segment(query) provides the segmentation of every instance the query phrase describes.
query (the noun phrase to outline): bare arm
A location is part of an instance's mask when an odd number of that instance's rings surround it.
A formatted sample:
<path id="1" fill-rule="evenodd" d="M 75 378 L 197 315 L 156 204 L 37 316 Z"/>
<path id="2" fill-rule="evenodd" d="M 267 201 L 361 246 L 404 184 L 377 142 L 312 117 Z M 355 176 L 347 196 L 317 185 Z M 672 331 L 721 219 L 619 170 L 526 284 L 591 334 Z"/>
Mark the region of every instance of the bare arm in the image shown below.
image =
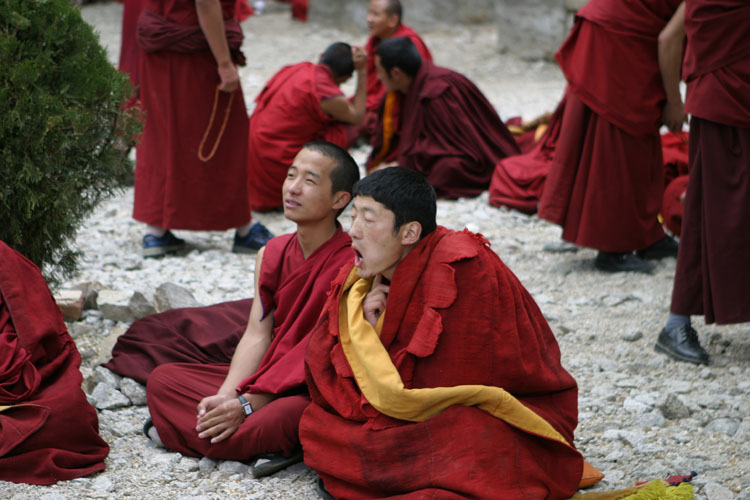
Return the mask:
<path id="1" fill-rule="evenodd" d="M 229 48 L 226 38 L 220 0 L 195 0 L 198 21 L 218 66 L 218 74 L 221 81 L 219 87 L 223 92 L 232 92 L 239 87 L 239 77 L 237 69 L 231 59 Z"/>
<path id="2" fill-rule="evenodd" d="M 679 90 L 680 75 L 683 53 L 683 44 L 685 35 L 684 26 L 684 15 L 685 5 L 683 1 L 679 6 L 670 20 L 660 33 L 658 39 L 658 59 L 660 71 L 667 99 L 662 115 L 663 123 L 673 132 L 680 131 L 687 117 L 684 111 L 684 107 Z"/>
<path id="3" fill-rule="evenodd" d="M 357 86 L 351 102 L 345 96 L 340 96 L 320 102 L 321 109 L 326 113 L 340 121 L 356 125 L 360 125 L 364 121 L 366 102 L 366 76 L 365 72 L 366 64 L 366 56 L 363 50 L 359 47 L 353 47 L 354 68 L 357 74 Z"/>
<path id="4" fill-rule="evenodd" d="M 197 405 L 198 415 L 196 430 L 201 438 L 212 438 L 212 443 L 221 441 L 233 434 L 245 418 L 240 402 L 237 398 L 236 387 L 246 378 L 255 373 L 272 340 L 273 314 L 269 313 L 265 318 L 261 319 L 263 312 L 259 291 L 259 278 L 260 277 L 264 248 L 257 253 L 254 284 L 255 290 L 255 298 L 252 304 L 247 327 L 232 357 L 228 373 L 217 394 L 206 397 Z M 249 394 L 243 394 L 250 402 L 254 410 L 258 410 L 274 398 L 270 394 Z"/>

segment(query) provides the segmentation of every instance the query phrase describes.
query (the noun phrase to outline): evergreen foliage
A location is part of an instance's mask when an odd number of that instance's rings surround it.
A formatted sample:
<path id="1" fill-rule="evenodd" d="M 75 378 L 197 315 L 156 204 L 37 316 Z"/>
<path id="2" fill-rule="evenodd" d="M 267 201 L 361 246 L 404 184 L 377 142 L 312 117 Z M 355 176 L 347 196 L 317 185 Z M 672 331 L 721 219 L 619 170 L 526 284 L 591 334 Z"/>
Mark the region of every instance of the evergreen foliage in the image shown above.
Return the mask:
<path id="1" fill-rule="evenodd" d="M 72 246 L 77 229 L 98 203 L 122 186 L 132 170 L 132 164 L 124 153 L 123 143 L 132 143 L 139 133 L 142 125 L 135 109 L 123 107 L 133 92 L 128 77 L 112 66 L 91 27 L 83 21 L 77 8 L 68 0 L 0 0 L 0 239 L 23 254 L 43 269 L 48 280 L 55 282 L 74 273 L 79 254 Z"/>

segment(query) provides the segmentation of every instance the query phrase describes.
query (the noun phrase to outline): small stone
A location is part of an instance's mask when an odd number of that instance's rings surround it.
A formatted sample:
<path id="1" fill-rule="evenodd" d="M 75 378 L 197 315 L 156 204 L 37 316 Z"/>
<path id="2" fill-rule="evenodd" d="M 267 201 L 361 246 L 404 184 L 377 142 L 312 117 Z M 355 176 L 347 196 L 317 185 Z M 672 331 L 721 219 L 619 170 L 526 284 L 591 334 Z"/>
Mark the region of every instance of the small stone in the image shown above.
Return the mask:
<path id="1" fill-rule="evenodd" d="M 729 489 L 724 486 L 714 482 L 708 482 L 703 488 L 703 492 L 708 499 L 713 500 L 735 500 L 736 498 L 735 494 Z"/>
<path id="2" fill-rule="evenodd" d="M 190 307 L 197 307 L 201 306 L 190 291 L 183 287 L 172 283 L 164 283 L 157 288 L 154 297 L 155 307 L 157 312 L 161 312 L 172 309 Z"/>
<path id="3" fill-rule="evenodd" d="M 58 493 L 47 493 L 40 496 L 38 500 L 68 500 L 68 497 L 62 494 Z"/>
<path id="4" fill-rule="evenodd" d="M 156 310 L 152 302 L 147 299 L 141 292 L 134 292 L 129 301 L 129 307 L 132 313 L 134 320 L 156 313 Z"/>
<path id="5" fill-rule="evenodd" d="M 689 417 L 691 413 L 690 409 L 676 396 L 673 393 L 664 395 L 657 401 L 656 406 L 662 413 L 665 418 L 672 420 L 676 420 Z"/>
<path id="6" fill-rule="evenodd" d="M 104 383 L 99 383 L 92 392 L 91 397 L 94 402 L 94 406 L 98 409 L 112 409 L 114 408 L 130 406 L 131 402 L 127 397 L 112 386 Z"/>
<path id="7" fill-rule="evenodd" d="M 121 376 L 116 374 L 110 370 L 105 367 L 101 366 L 97 366 L 94 371 L 94 379 L 96 383 L 103 383 L 108 385 L 116 389 L 119 389 L 122 378 Z"/>
<path id="8" fill-rule="evenodd" d="M 578 251 L 578 247 L 571 243 L 561 240 L 560 241 L 550 242 L 543 246 L 543 251 L 551 253 L 574 253 Z"/>
<path id="9" fill-rule="evenodd" d="M 85 322 L 78 321 L 68 324 L 68 331 L 72 338 L 75 339 L 79 338 L 79 337 L 92 335 L 96 330 L 94 326 Z"/>
<path id="10" fill-rule="evenodd" d="M 635 420 L 639 427 L 644 428 L 650 428 L 654 427 L 658 428 L 662 428 L 666 427 L 666 421 L 664 417 L 658 409 L 641 415 Z"/>
<path id="11" fill-rule="evenodd" d="M 136 320 L 130 307 L 130 302 L 133 292 L 110 290 L 100 290 L 97 300 L 99 309 L 106 318 L 127 323 L 131 323 Z"/>
<path id="12" fill-rule="evenodd" d="M 114 485 L 108 477 L 104 475 L 101 475 L 92 481 L 91 488 L 98 491 L 104 491 L 109 492 L 114 489 Z"/>
<path id="13" fill-rule="evenodd" d="M 650 411 L 651 407 L 644 403 L 633 398 L 626 398 L 623 404 L 623 408 L 630 413 L 633 413 L 637 415 L 641 415 L 646 413 Z"/>
<path id="14" fill-rule="evenodd" d="M 750 500 L 750 487 L 744 489 L 738 494 L 737 499 L 738 500 Z"/>
<path id="15" fill-rule="evenodd" d="M 143 406 L 147 404 L 146 394 L 146 390 L 144 386 L 132 379 L 125 377 L 120 381 L 120 391 L 131 400 L 133 405 L 139 406 Z"/>
<path id="16" fill-rule="evenodd" d="M 97 302 L 98 291 L 105 287 L 99 282 L 95 282 L 88 281 L 77 284 L 73 288 L 83 291 L 84 301 L 83 306 L 84 310 L 94 310 L 98 309 Z"/>
<path id="17" fill-rule="evenodd" d="M 176 469 L 181 471 L 188 472 L 194 472 L 199 470 L 199 459 L 192 457 L 187 457 L 183 456 L 177 464 Z"/>
<path id="18" fill-rule="evenodd" d="M 60 310 L 65 321 L 77 321 L 82 318 L 84 302 L 84 295 L 81 290 L 67 289 L 62 289 L 55 292 L 54 299 Z"/>
<path id="19" fill-rule="evenodd" d="M 218 461 L 214 459 L 208 457 L 204 457 L 199 460 L 198 466 L 198 470 L 203 473 L 210 473 L 217 467 Z"/>
<path id="20" fill-rule="evenodd" d="M 625 333 L 620 335 L 620 338 L 628 342 L 633 342 L 638 340 L 642 338 L 644 334 L 640 331 L 633 331 L 635 332 L 631 332 Z"/>
<path id="21" fill-rule="evenodd" d="M 740 426 L 740 422 L 736 420 L 728 418 L 722 418 L 711 421 L 705 428 L 705 432 L 723 433 L 731 437 L 735 435 L 737 431 Z"/>
<path id="22" fill-rule="evenodd" d="M 709 368 L 703 368 L 699 373 L 699 377 L 702 379 L 710 379 L 714 377 L 712 370 Z"/>
<path id="23" fill-rule="evenodd" d="M 229 460 L 225 460 L 218 465 L 218 470 L 224 473 L 231 474 L 245 474 L 249 471 L 249 466 L 237 461 Z"/>

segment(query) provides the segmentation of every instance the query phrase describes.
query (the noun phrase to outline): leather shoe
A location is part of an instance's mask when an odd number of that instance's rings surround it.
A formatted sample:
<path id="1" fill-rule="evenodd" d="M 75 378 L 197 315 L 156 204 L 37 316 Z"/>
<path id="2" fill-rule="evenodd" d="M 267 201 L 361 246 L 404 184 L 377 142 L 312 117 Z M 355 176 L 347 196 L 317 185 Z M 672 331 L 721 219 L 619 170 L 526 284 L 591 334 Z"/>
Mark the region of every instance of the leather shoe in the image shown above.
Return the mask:
<path id="1" fill-rule="evenodd" d="M 655 268 L 654 264 L 642 260 L 632 253 L 617 253 L 600 251 L 597 255 L 594 264 L 596 268 L 602 271 L 614 273 L 615 272 L 634 272 L 649 273 Z"/>
<path id="2" fill-rule="evenodd" d="M 303 460 L 303 453 L 301 448 L 290 456 L 286 457 L 279 453 L 271 453 L 260 455 L 251 469 L 253 475 L 256 479 L 269 476 L 283 469 L 300 462 Z"/>
<path id="3" fill-rule="evenodd" d="M 670 236 L 666 236 L 648 247 L 635 253 L 642 260 L 656 260 L 668 257 L 677 257 L 678 251 L 678 244 L 676 240 Z"/>
<path id="4" fill-rule="evenodd" d="M 681 326 L 670 329 L 664 328 L 659 335 L 654 350 L 665 354 L 679 361 L 684 361 L 699 364 L 708 364 L 709 360 L 709 355 L 702 347 L 699 342 L 696 331 L 688 323 Z"/>

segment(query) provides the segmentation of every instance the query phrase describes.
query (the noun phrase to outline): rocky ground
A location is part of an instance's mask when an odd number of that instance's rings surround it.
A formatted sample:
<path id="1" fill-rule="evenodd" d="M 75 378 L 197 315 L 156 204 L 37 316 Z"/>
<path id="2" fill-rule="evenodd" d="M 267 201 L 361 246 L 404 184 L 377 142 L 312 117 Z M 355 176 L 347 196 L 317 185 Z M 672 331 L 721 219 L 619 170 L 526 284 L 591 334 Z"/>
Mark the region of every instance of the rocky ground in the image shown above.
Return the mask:
<path id="1" fill-rule="evenodd" d="M 707 368 L 674 362 L 653 352 L 652 346 L 667 313 L 676 260 L 664 259 L 652 275 L 605 275 L 593 269 L 594 250 L 577 250 L 558 245 L 560 229 L 534 217 L 488 206 L 486 193 L 477 198 L 438 202 L 438 222 L 452 228 L 481 232 L 534 296 L 558 337 L 564 364 L 579 382 L 579 423 L 575 443 L 589 461 L 607 475 L 596 489 L 626 487 L 637 481 L 695 471 L 698 500 L 750 499 L 750 328 L 747 324 L 728 327 L 704 326 L 700 319 L 694 322 L 713 361 Z M 103 310 L 88 310 L 81 321 L 67 324 L 83 356 L 84 387 L 99 410 L 101 435 L 112 445 L 105 472 L 48 487 L 0 483 L 0 497 L 15 500 L 57 500 L 85 498 L 210 500 L 316 498 L 314 473 L 301 464 L 263 480 L 253 479 L 247 464 L 186 457 L 150 446 L 140 430 L 148 414 L 142 387 L 128 379 L 120 380 L 96 366 L 107 359 L 115 338 L 127 328 L 127 319 Z M 84 254 L 80 273 L 65 286 L 97 281 L 100 288 L 130 295 L 139 291 L 149 304 L 160 286 L 170 282 L 191 293 L 197 302 L 207 304 L 251 295 L 254 257 L 230 254 L 232 232 L 176 232 L 192 245 L 187 255 L 144 261 L 139 254 L 143 227 L 131 219 L 133 193 L 131 188 L 103 204 L 81 229 L 76 243 Z M 529 119 L 553 108 L 565 84 L 558 68 L 546 62 L 523 62 L 512 55 L 495 53 L 495 26 L 453 26 L 422 33 L 439 64 L 459 70 L 474 80 L 506 119 L 517 114 Z M 283 64 L 315 59 L 331 40 L 364 41 L 364 34 L 345 33 L 291 21 L 286 10 L 271 3 L 268 13 L 245 21 L 245 51 L 250 63 L 240 72 L 248 106 L 266 80 Z M 84 17 L 97 29 L 114 62 L 117 58 L 120 36 L 121 3 L 94 3 L 83 7 Z M 257 218 L 278 235 L 293 228 L 280 214 L 257 214 Z M 361 163 L 368 151 L 360 148 L 354 155 Z"/>

